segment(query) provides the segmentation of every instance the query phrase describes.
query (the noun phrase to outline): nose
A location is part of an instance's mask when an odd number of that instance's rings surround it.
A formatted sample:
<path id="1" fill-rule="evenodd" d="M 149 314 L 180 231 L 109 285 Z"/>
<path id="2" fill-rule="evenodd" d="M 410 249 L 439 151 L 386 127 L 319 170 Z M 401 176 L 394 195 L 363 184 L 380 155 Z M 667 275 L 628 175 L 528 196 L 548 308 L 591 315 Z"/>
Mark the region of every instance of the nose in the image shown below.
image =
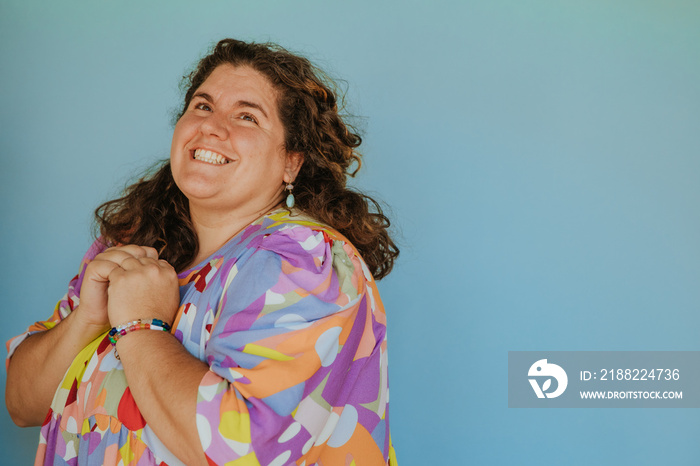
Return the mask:
<path id="1" fill-rule="evenodd" d="M 205 136 L 212 136 L 222 140 L 228 139 L 228 130 L 224 116 L 215 112 L 213 112 L 203 120 L 200 125 L 200 131 Z"/>

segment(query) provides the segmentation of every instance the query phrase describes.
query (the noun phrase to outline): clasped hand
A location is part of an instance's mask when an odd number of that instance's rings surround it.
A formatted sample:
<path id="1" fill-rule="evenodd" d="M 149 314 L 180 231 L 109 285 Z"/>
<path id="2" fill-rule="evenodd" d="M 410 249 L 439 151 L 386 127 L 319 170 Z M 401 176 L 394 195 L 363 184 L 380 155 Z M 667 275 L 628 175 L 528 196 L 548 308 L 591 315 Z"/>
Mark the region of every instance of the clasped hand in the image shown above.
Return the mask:
<path id="1" fill-rule="evenodd" d="M 179 291 L 176 271 L 167 261 L 159 259 L 157 251 L 153 248 L 134 245 L 126 245 L 109 248 L 95 257 L 87 266 L 81 288 L 79 309 L 84 322 L 102 330 L 138 319 L 150 319 L 157 318 L 172 324 L 179 305 Z"/>

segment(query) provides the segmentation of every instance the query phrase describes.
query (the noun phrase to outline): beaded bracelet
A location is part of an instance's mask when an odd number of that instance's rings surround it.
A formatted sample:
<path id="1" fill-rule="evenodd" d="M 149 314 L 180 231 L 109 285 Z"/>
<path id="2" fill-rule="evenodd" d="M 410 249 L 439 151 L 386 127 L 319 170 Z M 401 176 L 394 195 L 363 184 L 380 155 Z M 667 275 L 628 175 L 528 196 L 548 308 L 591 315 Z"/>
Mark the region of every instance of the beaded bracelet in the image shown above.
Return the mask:
<path id="1" fill-rule="evenodd" d="M 120 359 L 118 354 L 116 351 L 116 343 L 118 339 L 131 332 L 139 330 L 154 330 L 165 331 L 167 332 L 171 330 L 171 326 L 160 319 L 138 319 L 118 326 L 111 329 L 108 334 L 110 342 L 114 346 L 116 358 Z"/>

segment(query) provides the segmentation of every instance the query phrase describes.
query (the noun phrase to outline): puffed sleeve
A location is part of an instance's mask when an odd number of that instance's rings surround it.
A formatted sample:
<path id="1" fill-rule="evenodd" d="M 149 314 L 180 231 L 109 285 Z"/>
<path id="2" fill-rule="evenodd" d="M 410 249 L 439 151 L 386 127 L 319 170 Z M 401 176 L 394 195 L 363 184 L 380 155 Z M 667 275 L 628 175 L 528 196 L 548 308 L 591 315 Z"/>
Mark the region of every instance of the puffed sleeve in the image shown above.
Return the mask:
<path id="1" fill-rule="evenodd" d="M 51 329 L 75 309 L 79 303 L 80 290 L 87 265 L 97 255 L 107 248 L 100 237 L 91 246 L 84 256 L 81 262 L 78 274 L 69 281 L 68 292 L 58 301 L 51 316 L 48 320 L 35 322 L 23 333 L 13 338 L 6 343 L 8 354 L 6 361 L 6 366 L 9 365 L 9 360 L 18 346 L 22 342 L 30 335 L 39 332 Z"/>
<path id="2" fill-rule="evenodd" d="M 200 382 L 197 404 L 197 426 L 204 450 L 211 463 L 243 465 L 264 464 L 344 464 L 371 465 L 386 464 L 389 453 L 388 419 L 385 415 L 388 395 L 386 368 L 386 329 L 383 309 L 372 278 L 355 249 L 342 239 L 331 239 L 326 232 L 297 226 L 262 237 L 240 268 L 233 267 L 227 278 L 220 306 L 205 353 L 211 369 Z"/>

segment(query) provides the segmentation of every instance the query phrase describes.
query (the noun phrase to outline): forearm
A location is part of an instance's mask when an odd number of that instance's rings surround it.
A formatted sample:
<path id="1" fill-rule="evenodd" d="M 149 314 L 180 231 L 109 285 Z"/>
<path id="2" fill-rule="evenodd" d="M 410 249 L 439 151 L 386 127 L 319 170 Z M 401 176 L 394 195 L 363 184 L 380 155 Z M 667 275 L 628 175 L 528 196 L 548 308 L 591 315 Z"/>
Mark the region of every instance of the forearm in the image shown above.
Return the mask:
<path id="1" fill-rule="evenodd" d="M 169 333 L 156 331 L 136 331 L 128 334 L 118 340 L 117 347 L 132 395 L 143 417 L 166 447 L 186 464 L 191 465 L 207 464 L 196 426 L 196 407 L 198 388 L 203 377 L 209 370 L 208 366 L 188 353 L 182 344 Z"/>
<path id="2" fill-rule="evenodd" d="M 45 418 L 56 390 L 68 368 L 78 353 L 89 343 L 102 333 L 104 329 L 84 324 L 77 318 L 77 309 L 52 329 L 32 335 L 20 344 L 11 358 L 7 373 L 6 394 L 6 405 L 11 417 L 16 424 L 23 427 L 41 425 Z"/>

